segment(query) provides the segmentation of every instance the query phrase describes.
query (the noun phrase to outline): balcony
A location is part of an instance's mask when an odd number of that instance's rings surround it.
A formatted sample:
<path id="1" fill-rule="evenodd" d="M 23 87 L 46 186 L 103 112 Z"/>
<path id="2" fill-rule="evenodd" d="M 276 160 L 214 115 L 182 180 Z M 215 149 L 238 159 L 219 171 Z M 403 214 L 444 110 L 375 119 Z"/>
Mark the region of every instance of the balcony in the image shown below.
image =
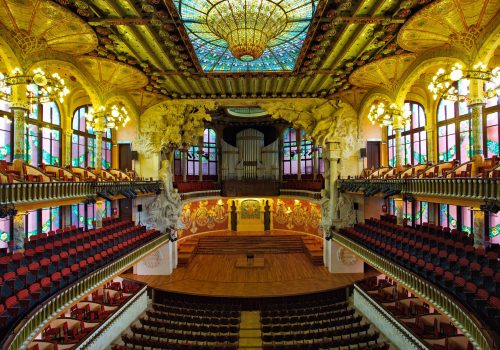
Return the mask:
<path id="1" fill-rule="evenodd" d="M 500 196 L 500 178 L 439 178 L 407 179 L 342 179 L 337 181 L 340 192 L 367 193 L 375 194 L 378 193 L 387 194 L 390 189 L 406 195 L 411 195 L 419 199 L 419 197 L 439 197 L 445 200 L 453 199 L 460 200 L 484 201 L 497 200 Z"/>
<path id="2" fill-rule="evenodd" d="M 132 181 L 106 182 L 30 182 L 4 183 L 0 184 L 0 204 L 9 204 L 19 205 L 36 202 L 75 199 L 99 196 L 99 194 L 106 193 L 112 196 L 121 195 L 125 196 L 132 191 L 137 194 L 156 193 L 161 187 L 161 183 L 157 181 Z"/>

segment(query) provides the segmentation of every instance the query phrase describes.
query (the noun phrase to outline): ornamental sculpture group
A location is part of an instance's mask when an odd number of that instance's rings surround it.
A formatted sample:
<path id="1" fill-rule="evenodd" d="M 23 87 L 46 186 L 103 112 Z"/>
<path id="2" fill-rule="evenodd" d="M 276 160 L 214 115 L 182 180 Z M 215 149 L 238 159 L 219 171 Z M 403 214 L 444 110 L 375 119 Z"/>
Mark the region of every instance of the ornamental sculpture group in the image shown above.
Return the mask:
<path id="1" fill-rule="evenodd" d="M 173 153 L 175 149 L 187 149 L 197 142 L 198 138 L 204 134 L 205 122 L 211 121 L 210 111 L 214 111 L 218 106 L 214 100 L 187 100 L 185 101 L 167 101 L 152 107 L 141 116 L 136 141 L 136 148 L 142 157 L 158 156 L 161 161 L 159 176 L 164 185 L 164 190 L 148 207 L 150 225 L 163 231 L 170 229 L 178 230 L 184 228 L 181 220 L 182 204 L 180 196 L 173 187 Z M 246 106 L 257 105 L 266 110 L 272 118 L 286 120 L 296 128 L 304 129 L 316 145 L 322 145 L 325 150 L 332 139 L 340 140 L 341 157 L 346 160 L 354 155 L 362 145 L 358 129 L 358 115 L 352 106 L 340 100 L 313 99 L 281 100 L 272 100 L 238 101 Z M 334 219 L 339 217 L 349 221 L 353 221 L 352 204 L 349 199 L 343 197 L 335 200 L 335 204 L 331 205 L 332 196 L 328 185 L 327 191 L 323 191 L 322 210 L 322 225 L 326 232 Z M 330 184 L 330 175 L 328 152 L 324 152 L 325 158 L 325 182 Z M 341 172 L 337 171 L 336 177 Z"/>

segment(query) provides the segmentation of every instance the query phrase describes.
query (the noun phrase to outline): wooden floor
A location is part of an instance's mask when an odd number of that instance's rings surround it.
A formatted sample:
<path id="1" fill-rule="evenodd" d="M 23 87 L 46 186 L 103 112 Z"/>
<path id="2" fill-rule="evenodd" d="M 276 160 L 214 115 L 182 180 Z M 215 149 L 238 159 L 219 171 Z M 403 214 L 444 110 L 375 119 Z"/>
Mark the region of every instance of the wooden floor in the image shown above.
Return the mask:
<path id="1" fill-rule="evenodd" d="M 374 272 L 366 274 L 330 274 L 325 267 L 313 265 L 308 257 L 302 253 L 293 254 L 263 254 L 255 257 L 265 258 L 265 266 L 258 268 L 236 268 L 237 259 L 243 257 L 238 255 L 196 255 L 187 267 L 176 268 L 170 276 L 140 276 L 132 274 L 124 274 L 123 277 L 134 279 L 145 282 L 154 288 L 166 291 L 190 294 L 213 296 L 238 297 L 259 297 L 297 295 L 334 289 L 341 288 L 366 277 L 378 274 Z"/>

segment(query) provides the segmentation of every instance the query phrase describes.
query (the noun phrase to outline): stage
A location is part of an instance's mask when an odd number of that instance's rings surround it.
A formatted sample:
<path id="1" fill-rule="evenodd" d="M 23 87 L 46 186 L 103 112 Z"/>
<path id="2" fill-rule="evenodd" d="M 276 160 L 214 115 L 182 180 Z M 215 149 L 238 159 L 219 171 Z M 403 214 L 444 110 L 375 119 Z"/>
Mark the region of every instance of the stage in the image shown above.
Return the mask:
<path id="1" fill-rule="evenodd" d="M 262 259 L 255 268 L 249 267 L 244 268 L 240 267 L 242 260 L 247 258 L 243 255 L 196 255 L 187 267 L 178 267 L 170 276 L 140 276 L 132 274 L 124 274 L 122 276 L 147 283 L 150 287 L 168 292 L 221 297 L 264 297 L 297 295 L 342 288 L 367 277 L 380 274 L 374 271 L 368 273 L 338 274 L 330 274 L 324 266 L 314 266 L 304 253 L 296 253 L 292 254 L 256 254 L 255 259 Z"/>

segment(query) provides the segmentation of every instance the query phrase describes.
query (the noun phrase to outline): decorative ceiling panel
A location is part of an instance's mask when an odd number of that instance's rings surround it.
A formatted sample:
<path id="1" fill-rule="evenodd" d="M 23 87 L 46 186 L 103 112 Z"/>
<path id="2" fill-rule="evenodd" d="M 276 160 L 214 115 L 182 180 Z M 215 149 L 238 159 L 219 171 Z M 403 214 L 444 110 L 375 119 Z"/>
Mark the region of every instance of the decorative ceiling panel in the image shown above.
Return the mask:
<path id="1" fill-rule="evenodd" d="M 225 1 L 203 0 L 173 0 L 180 17 L 183 22 L 203 71 L 208 72 L 269 72 L 292 71 L 300 52 L 309 27 L 317 6 L 317 0 L 285 0 L 273 2 L 265 0 L 243 0 L 239 2 L 233 2 L 227 1 L 228 7 L 227 12 L 219 11 L 218 6 Z M 265 3 L 274 4 L 283 15 L 284 27 L 278 36 L 271 38 L 260 57 L 249 62 L 242 61 L 234 56 L 231 52 L 226 41 L 214 32 L 211 23 L 216 20 L 212 17 L 218 17 L 227 24 L 232 33 L 237 32 L 238 25 L 250 20 L 249 8 L 255 9 L 256 22 L 262 21 L 262 26 L 266 27 L 267 19 L 262 8 Z M 243 14 L 242 18 L 236 18 L 237 14 Z M 268 27 L 268 32 L 273 29 Z M 274 11 L 273 7 L 269 11 Z"/>

